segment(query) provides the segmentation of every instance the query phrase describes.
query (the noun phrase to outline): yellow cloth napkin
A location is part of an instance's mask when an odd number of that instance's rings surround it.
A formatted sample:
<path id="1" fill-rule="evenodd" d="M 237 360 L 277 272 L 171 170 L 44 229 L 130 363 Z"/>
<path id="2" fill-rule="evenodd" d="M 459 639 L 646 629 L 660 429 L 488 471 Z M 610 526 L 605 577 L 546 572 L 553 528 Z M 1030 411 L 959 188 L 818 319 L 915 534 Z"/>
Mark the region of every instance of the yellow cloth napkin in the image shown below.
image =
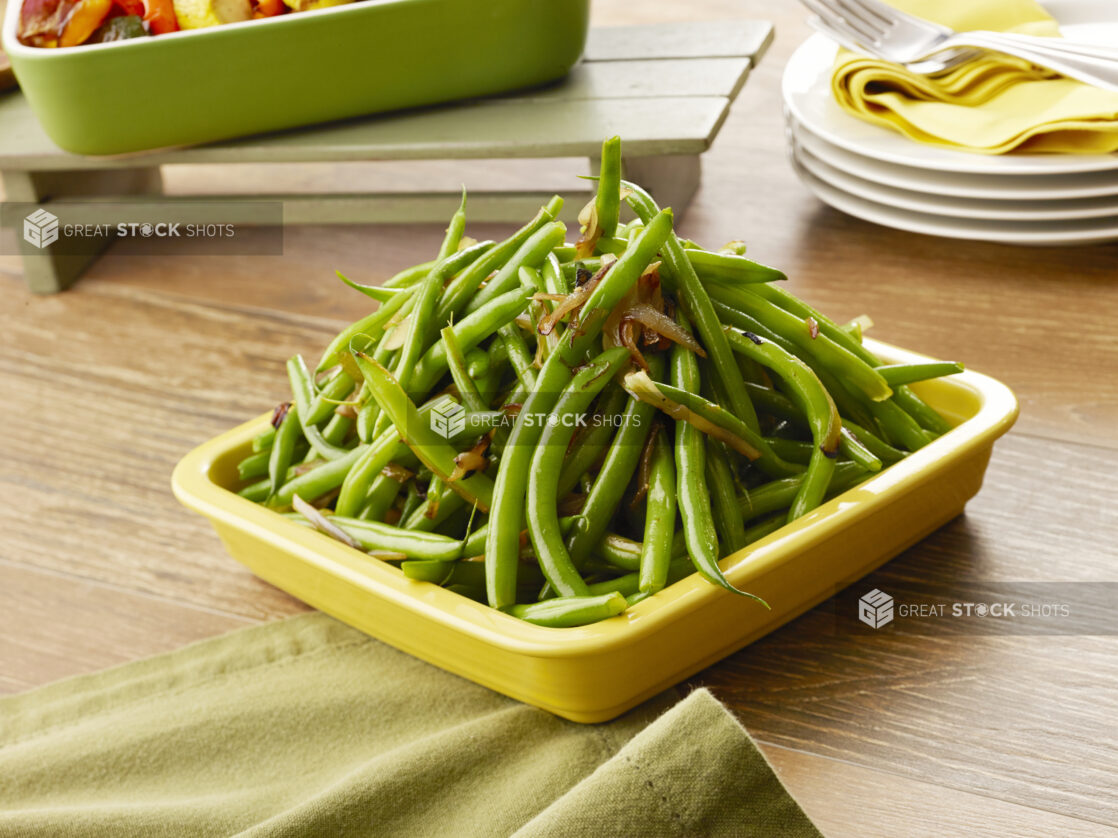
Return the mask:
<path id="1" fill-rule="evenodd" d="M 1102 90 L 1031 66 L 1028 62 L 997 54 L 963 65 L 943 77 L 929 78 L 912 73 L 898 66 L 840 49 L 834 68 L 832 87 L 837 103 L 854 116 L 898 131 L 917 141 L 992 155 L 1014 151 L 1077 153 L 1106 153 L 1118 151 L 1118 92 Z M 1044 36 L 1059 36 L 1058 24 L 1034 0 L 890 0 L 893 7 L 961 31 L 980 29 Z"/>

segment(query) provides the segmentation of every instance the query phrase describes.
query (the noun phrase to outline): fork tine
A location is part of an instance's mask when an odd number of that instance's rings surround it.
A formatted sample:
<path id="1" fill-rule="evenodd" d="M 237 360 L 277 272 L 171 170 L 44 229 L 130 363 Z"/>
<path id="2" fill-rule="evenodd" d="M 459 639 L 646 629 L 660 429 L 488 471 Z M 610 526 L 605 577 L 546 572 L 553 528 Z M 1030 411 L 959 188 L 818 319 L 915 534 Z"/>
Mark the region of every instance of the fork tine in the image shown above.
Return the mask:
<path id="1" fill-rule="evenodd" d="M 879 41 L 895 23 L 890 19 L 884 20 L 879 16 L 869 12 L 860 0 L 829 0 L 838 6 L 841 14 L 852 26 L 856 25 L 867 30 L 867 36 L 875 42 Z"/>
<path id="2" fill-rule="evenodd" d="M 877 40 L 879 34 L 875 27 L 868 25 L 858 17 L 853 15 L 841 8 L 836 0 L 818 0 L 817 5 L 822 7 L 822 11 L 817 8 L 816 12 L 822 20 L 830 24 L 835 28 L 843 28 L 853 37 L 860 42 L 871 43 Z"/>
<path id="3" fill-rule="evenodd" d="M 889 5 L 881 0 L 850 0 L 856 4 L 861 6 L 881 20 L 885 26 L 889 27 L 900 21 L 926 25 L 931 24 L 927 20 L 907 13 L 901 10 Z"/>
<path id="4" fill-rule="evenodd" d="M 878 0 L 841 0 L 842 4 L 852 10 L 857 9 L 874 21 L 877 27 L 882 30 L 888 30 L 905 14 Z"/>
<path id="5" fill-rule="evenodd" d="M 851 42 L 856 45 L 860 51 L 865 51 L 869 43 L 873 40 L 847 23 L 846 19 L 819 0 L 801 0 L 801 3 L 817 16 L 822 26 L 829 30 L 826 34 L 830 34 L 835 40 Z M 849 47 L 849 42 L 842 45 Z"/>

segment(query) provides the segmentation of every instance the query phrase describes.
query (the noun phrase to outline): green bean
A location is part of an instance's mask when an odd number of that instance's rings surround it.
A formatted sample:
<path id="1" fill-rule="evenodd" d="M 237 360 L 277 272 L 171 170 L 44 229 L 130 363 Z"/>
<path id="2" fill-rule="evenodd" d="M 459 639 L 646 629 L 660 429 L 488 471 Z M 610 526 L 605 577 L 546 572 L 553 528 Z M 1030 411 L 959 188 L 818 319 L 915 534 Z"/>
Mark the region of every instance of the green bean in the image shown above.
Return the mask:
<path id="1" fill-rule="evenodd" d="M 686 421 L 694 425 L 705 434 L 714 436 L 751 460 L 756 462 L 759 468 L 771 476 L 782 477 L 804 470 L 793 463 L 786 462 L 779 454 L 774 451 L 768 441 L 727 410 L 696 393 L 666 384 L 657 384 L 650 388 L 639 373 L 626 376 L 626 385 L 634 396 L 643 400 L 647 399 L 673 418 Z"/>
<path id="2" fill-rule="evenodd" d="M 643 547 L 641 543 L 610 532 L 594 547 L 594 554 L 602 559 L 610 565 L 631 572 L 639 572 Z M 677 554 L 686 551 L 684 546 L 673 544 L 673 552 Z M 681 547 L 677 552 L 674 547 Z"/>
<path id="3" fill-rule="evenodd" d="M 512 604 L 515 596 L 519 530 L 524 510 L 528 467 L 542 430 L 537 422 L 525 417 L 546 414 L 554 405 L 560 391 L 571 380 L 573 368 L 599 336 L 606 317 L 631 288 L 662 246 L 671 230 L 672 216 L 669 210 L 659 214 L 645 229 L 632 247 L 617 260 L 596 287 L 584 306 L 578 329 L 566 329 L 557 350 L 548 358 L 537 378 L 537 387 L 530 392 L 514 425 L 500 463 L 495 484 L 486 551 L 487 597 L 491 606 L 500 608 Z"/>
<path id="4" fill-rule="evenodd" d="M 705 478 L 706 454 L 703 435 L 692 423 L 677 419 L 675 453 L 678 493 L 678 504 L 683 526 L 685 545 L 697 571 L 714 584 L 745 596 L 753 596 L 734 587 L 725 577 L 718 563 L 718 539 Z M 671 352 L 671 380 L 674 387 L 691 392 L 698 392 L 700 388 L 699 371 L 696 357 L 689 349 L 674 343 Z M 691 330 L 686 318 L 680 313 L 680 324 L 684 329 Z"/>
<path id="5" fill-rule="evenodd" d="M 241 497 L 256 503 L 264 503 L 267 499 L 271 491 L 271 482 L 269 478 L 264 478 L 249 485 L 239 490 L 237 494 Z"/>
<path id="6" fill-rule="evenodd" d="M 729 465 L 729 454 L 723 443 L 708 437 L 706 441 L 706 474 L 714 522 L 719 541 L 722 556 L 733 554 L 745 546 L 745 531 L 737 506 L 736 489 Z"/>
<path id="7" fill-rule="evenodd" d="M 333 414 L 337 406 L 354 389 L 354 381 L 348 374 L 339 370 L 311 400 L 309 414 L 306 420 L 307 424 L 318 425 Z"/>
<path id="8" fill-rule="evenodd" d="M 843 427 L 856 437 L 861 444 L 884 464 L 891 464 L 899 461 L 906 456 L 905 452 L 899 450 L 891 446 L 882 440 L 877 435 L 844 417 L 843 422 Z"/>
<path id="9" fill-rule="evenodd" d="M 535 266 L 521 265 L 518 270 L 517 274 L 521 287 L 530 288 L 533 294 L 540 293 L 547 293 L 546 288 L 541 273 Z M 551 256 L 550 251 L 546 256 Z"/>
<path id="10" fill-rule="evenodd" d="M 887 441 L 903 446 L 911 451 L 916 451 L 932 441 L 928 434 L 911 415 L 893 400 L 883 401 L 869 405 L 874 418 L 886 435 Z"/>
<path id="11" fill-rule="evenodd" d="M 537 267 L 542 264 L 552 248 L 563 241 L 566 227 L 560 222 L 556 221 L 546 224 L 530 236 L 486 285 L 475 293 L 465 307 L 466 313 L 474 312 L 499 295 L 520 288 L 519 271 L 522 266 Z"/>
<path id="12" fill-rule="evenodd" d="M 734 350 L 753 358 L 776 373 L 798 400 L 811 428 L 815 445 L 803 484 L 789 511 L 789 521 L 801 516 L 819 505 L 825 495 L 834 469 L 841 431 L 839 415 L 831 396 L 815 374 L 803 361 L 776 344 L 749 332 L 739 334 L 728 328 L 727 335 Z"/>
<path id="13" fill-rule="evenodd" d="M 805 321 L 753 292 L 751 288 L 741 287 L 716 286 L 711 291 L 713 297 L 765 324 L 768 329 L 795 345 L 800 352 L 818 359 L 819 363 L 873 401 L 881 401 L 890 397 L 893 391 L 875 368 L 820 331 L 814 335 Z"/>
<path id="14" fill-rule="evenodd" d="M 406 521 L 415 511 L 420 506 L 423 501 L 419 494 L 418 488 L 414 479 L 408 481 L 405 485 L 405 497 L 400 512 L 400 522 Z M 398 527 L 400 530 L 404 527 Z"/>
<path id="15" fill-rule="evenodd" d="M 269 450 L 272 446 L 275 436 L 276 428 L 270 424 L 267 429 L 253 438 L 252 448 L 253 452 L 257 453 Z"/>
<path id="16" fill-rule="evenodd" d="M 355 282 L 336 269 L 335 274 L 344 284 L 353 289 L 378 302 L 383 303 L 404 292 L 408 289 L 396 287 L 390 287 L 382 285 L 367 285 Z"/>
<path id="17" fill-rule="evenodd" d="M 418 410 L 399 384 L 386 369 L 364 353 L 355 352 L 354 356 L 374 398 L 384 413 L 422 463 L 444 480 L 470 503 L 475 503 L 484 511 L 488 509 L 492 500 L 493 483 L 486 475 L 478 474 L 451 481 L 450 476 L 455 469 L 456 450 L 444 439 L 440 437 L 420 415 Z"/>
<path id="18" fill-rule="evenodd" d="M 637 467 L 652 428 L 655 409 L 649 405 L 631 398 L 627 404 L 619 427 L 600 470 L 585 500 L 574 532 L 567 539 L 567 549 L 576 565 L 581 565 L 583 557 L 589 554 L 590 548 L 600 540 Z M 651 356 L 648 361 L 652 378 L 663 377 L 663 359 L 659 356 Z"/>
<path id="19" fill-rule="evenodd" d="M 364 549 L 399 553 L 408 558 L 436 561 L 452 561 L 461 557 L 462 541 L 438 534 L 404 530 L 390 525 L 365 520 L 334 515 L 329 520 L 357 541 Z"/>
<path id="20" fill-rule="evenodd" d="M 622 420 L 622 412 L 630 399 L 623 389 L 610 384 L 599 400 L 599 409 L 595 419 L 575 437 L 564 461 L 559 479 L 558 497 L 565 497 L 578 485 L 581 478 L 607 451 L 616 427 Z"/>
<path id="21" fill-rule="evenodd" d="M 964 372 L 963 365 L 956 362 L 930 362 L 926 363 L 899 364 L 880 366 L 875 369 L 892 387 Z"/>
<path id="22" fill-rule="evenodd" d="M 413 309 L 409 319 L 408 331 L 394 368 L 395 379 L 404 390 L 408 391 L 417 364 L 429 342 L 430 334 L 437 325 L 436 311 L 440 294 L 449 275 L 444 266 L 448 257 L 457 250 L 465 224 L 466 195 L 464 189 L 460 205 L 452 217 L 438 255 L 438 262 L 419 285 Z M 388 420 L 382 416 L 378 421 L 377 430 Z"/>
<path id="23" fill-rule="evenodd" d="M 401 563 L 400 568 L 406 577 L 413 580 L 429 582 L 437 585 L 444 586 L 451 584 L 453 579 L 455 584 L 470 584 L 461 578 L 455 578 L 455 572 L 461 568 L 465 572 L 458 575 L 461 576 L 469 575 L 469 571 L 464 569 L 476 566 L 478 570 L 482 571 L 483 582 L 483 567 L 478 562 L 466 563 L 455 561 L 417 560 L 407 560 Z"/>
<path id="24" fill-rule="evenodd" d="M 313 501 L 340 487 L 346 474 L 367 447 L 362 445 L 350 450 L 344 457 L 333 460 L 328 460 L 308 471 L 286 482 L 270 499 L 269 505 L 273 507 L 284 507 L 290 505 L 295 494 L 309 501 Z"/>
<path id="25" fill-rule="evenodd" d="M 243 481 L 268 475 L 269 469 L 270 451 L 261 451 L 245 457 L 237 465 L 239 478 Z"/>
<path id="26" fill-rule="evenodd" d="M 535 388 L 537 376 L 534 368 L 532 355 L 518 326 L 513 323 L 508 323 L 498 328 L 498 335 L 506 350 L 510 362 L 521 384 L 530 391 Z"/>
<path id="27" fill-rule="evenodd" d="M 875 367 L 880 365 L 880 361 L 851 334 L 809 305 L 778 286 L 767 284 L 753 288 L 754 292 L 787 310 L 803 318 L 810 317 L 815 320 L 821 333 L 842 346 L 868 364 Z M 920 425 L 937 433 L 945 433 L 951 426 L 934 410 L 925 403 L 905 384 L 894 388 L 893 400 Z M 907 424 L 900 420 L 894 420 L 894 424 Z M 909 435 L 910 427 L 904 435 Z M 913 441 L 919 441 L 912 435 Z"/>
<path id="28" fill-rule="evenodd" d="M 621 178 L 621 142 L 620 137 L 615 136 L 604 141 L 602 146 L 600 167 L 595 205 L 598 227 L 603 237 L 612 237 L 617 229 L 619 218 Z"/>
<path id="29" fill-rule="evenodd" d="M 440 485 L 441 481 L 434 477 L 428 489 L 426 499 L 407 517 L 402 519 L 402 529 L 414 531 L 430 531 L 436 528 L 454 513 L 466 506 L 465 500 L 451 489 Z"/>
<path id="30" fill-rule="evenodd" d="M 760 522 L 749 528 L 745 532 L 745 537 L 747 545 L 755 542 L 779 530 L 785 526 L 786 521 L 784 516 L 778 514 Z"/>
<path id="31" fill-rule="evenodd" d="M 328 444 L 343 447 L 347 437 L 354 426 L 355 420 L 351 417 L 335 413 L 322 431 L 322 437 Z"/>
<path id="32" fill-rule="evenodd" d="M 700 281 L 673 231 L 663 246 L 663 266 L 675 281 L 680 302 L 688 318 L 694 320 L 697 331 L 714 367 L 716 376 L 729 397 L 731 411 L 755 432 L 760 430 L 755 410 L 746 391 L 731 351 L 706 289 Z M 656 210 L 656 205 L 649 194 L 634 184 L 622 182 L 629 191 L 627 200 L 646 225 Z"/>
<path id="33" fill-rule="evenodd" d="M 522 620 L 542 626 L 559 628 L 583 626 L 621 614 L 627 607 L 626 598 L 617 592 L 596 596 L 558 597 L 530 604 L 515 604 L 503 608 L 507 613 Z"/>
<path id="34" fill-rule="evenodd" d="M 588 586 L 592 595 L 599 595 L 612 592 L 616 592 L 628 597 L 638 593 L 651 594 L 686 577 L 695 571 L 689 558 L 685 555 L 671 560 L 664 568 L 664 580 L 655 591 L 644 591 L 640 586 L 640 573 L 636 571 L 599 582 L 593 583 Z"/>
<path id="35" fill-rule="evenodd" d="M 425 581 L 446 587 L 458 585 L 473 589 L 478 589 L 483 597 L 484 593 L 484 565 L 479 562 L 463 562 L 459 561 L 447 562 L 424 560 L 408 560 L 401 563 L 400 567 L 406 577 L 418 581 Z"/>
<path id="36" fill-rule="evenodd" d="M 399 434 L 395 428 L 388 428 L 373 443 L 366 446 L 364 451 L 347 473 L 341 485 L 341 491 L 335 506 L 335 514 L 346 517 L 355 517 L 365 503 L 372 482 L 393 459 L 401 445 Z"/>
<path id="37" fill-rule="evenodd" d="M 481 379 L 487 376 L 489 367 L 489 355 L 485 348 L 475 347 L 468 352 L 464 358 L 468 375 L 473 380 Z"/>
<path id="38" fill-rule="evenodd" d="M 841 430 L 840 444 L 839 448 L 841 453 L 858 464 L 869 472 L 877 472 L 881 470 L 883 465 L 882 461 L 865 446 L 844 426 Z"/>
<path id="39" fill-rule="evenodd" d="M 856 398 L 846 387 L 841 380 L 830 372 L 812 355 L 804 355 L 801 359 L 816 375 L 833 398 L 843 415 L 855 417 L 862 425 L 874 425 L 876 421 L 869 407 L 870 400 Z M 745 332 L 751 332 L 777 345 L 790 354 L 796 355 L 798 350 L 794 343 L 767 328 L 765 324 L 750 315 L 715 300 L 715 307 L 721 318 L 728 324 Z M 752 393 L 754 388 L 747 387 Z"/>
<path id="40" fill-rule="evenodd" d="M 353 323 L 338 333 L 325 350 L 316 370 L 321 372 L 338 363 L 342 355 L 347 352 L 352 339 L 358 335 L 367 335 L 372 342 L 378 341 L 383 335 L 387 324 L 398 314 L 402 314 L 405 308 L 414 302 L 416 289 L 413 287 L 382 304 L 377 310 Z"/>
<path id="41" fill-rule="evenodd" d="M 542 570 L 550 583 L 561 596 L 587 595 L 586 586 L 564 545 L 557 514 L 559 472 L 574 430 L 573 420 L 585 412 L 594 398 L 630 357 L 627 349 L 622 347 L 605 351 L 579 370 L 560 396 L 543 430 L 531 462 L 527 486 L 527 520 L 529 534 Z"/>
<path id="42" fill-rule="evenodd" d="M 740 512 L 745 522 L 770 513 L 789 509 L 796 497 L 805 479 L 805 474 L 772 481 L 751 490 L 739 497 L 738 503 Z M 836 465 L 829 489 L 831 494 L 840 493 L 865 480 L 869 475 L 862 467 L 852 462 L 844 462 Z M 786 516 L 781 516 L 782 521 L 786 521 Z"/>
<path id="43" fill-rule="evenodd" d="M 645 523 L 637 583 L 637 588 L 644 593 L 655 593 L 666 585 L 671 572 L 671 547 L 674 535 L 676 511 L 676 479 L 674 457 L 665 431 L 661 428 L 653 442 L 652 457 L 649 470 Z"/>
<path id="44" fill-rule="evenodd" d="M 800 426 L 806 429 L 802 413 L 794 403 L 781 393 L 769 387 L 747 382 L 746 387 L 754 403 L 760 410 L 777 418 Z"/>
<path id="45" fill-rule="evenodd" d="M 447 285 L 440 299 L 435 319 L 438 324 L 445 324 L 458 315 L 474 295 L 481 284 L 489 275 L 503 266 L 535 232 L 557 218 L 563 204 L 562 198 L 555 196 L 537 214 L 530 222 L 507 239 L 488 250 L 485 255 L 460 273 Z"/>
<path id="46" fill-rule="evenodd" d="M 269 496 L 274 497 L 279 491 L 286 477 L 288 469 L 292 463 L 296 440 L 301 436 L 301 427 L 297 413 L 297 407 L 293 404 L 288 407 L 284 416 L 278 427 L 269 457 L 269 469 L 270 487 Z"/>
<path id="47" fill-rule="evenodd" d="M 354 282 L 337 271 L 338 277 L 348 286 L 375 300 L 385 302 L 400 292 L 411 288 L 421 282 L 437 264 L 437 258 L 405 270 L 379 285 L 366 285 Z M 496 243 L 488 241 L 478 242 L 453 254 L 453 261 L 447 265 L 450 276 L 455 275 L 490 250 Z"/>
<path id="48" fill-rule="evenodd" d="M 542 267 L 541 273 L 546 293 L 558 295 L 567 295 L 573 291 L 572 285 L 568 283 L 554 251 L 549 253 Z"/>
<path id="49" fill-rule="evenodd" d="M 383 283 L 383 286 L 390 288 L 409 288 L 422 281 L 432 267 L 434 267 L 436 259 L 428 262 L 422 263 L 403 270 L 391 277 Z"/>
<path id="50" fill-rule="evenodd" d="M 723 253 L 714 253 L 704 250 L 686 250 L 687 257 L 700 279 L 717 282 L 750 283 L 764 283 L 787 280 L 786 275 L 781 271 L 758 263 L 738 255 Z"/>
<path id="51" fill-rule="evenodd" d="M 347 449 L 332 444 L 326 441 L 321 431 L 305 417 L 309 417 L 312 411 L 313 387 L 309 371 L 300 355 L 295 355 L 287 361 L 287 370 L 303 434 L 314 450 L 325 459 L 336 459 L 344 455 Z"/>
<path id="52" fill-rule="evenodd" d="M 769 437 L 765 440 L 774 452 L 789 463 L 800 465 L 806 465 L 810 460 L 814 446 L 812 442 L 793 439 L 774 437 Z M 800 468 L 790 474 L 801 473 L 804 469 Z M 778 475 L 775 477 L 789 476 L 791 475 Z"/>
<path id="53" fill-rule="evenodd" d="M 466 367 L 466 362 L 452 326 L 448 326 L 442 329 L 441 334 L 447 362 L 452 378 L 458 390 L 463 404 L 470 411 L 483 411 L 486 407 L 486 403 L 479 392 L 476 384 Z"/>
<path id="54" fill-rule="evenodd" d="M 921 400 L 908 385 L 900 385 L 895 388 L 893 401 L 918 423 L 924 429 L 930 431 L 937 436 L 950 431 L 952 427 L 940 414 Z"/>
<path id="55" fill-rule="evenodd" d="M 522 289 L 514 289 L 493 299 L 489 305 L 468 315 L 459 322 L 451 326 L 462 351 L 468 352 L 504 325 L 508 324 L 527 307 L 529 293 Z M 411 387 L 407 390 L 416 397 L 424 396 L 447 370 L 446 346 L 441 342 L 435 342 L 425 353 L 415 366 L 411 378 Z"/>
<path id="56" fill-rule="evenodd" d="M 357 517 L 363 520 L 382 522 L 387 514 L 394 504 L 402 485 L 402 480 L 390 473 L 382 471 L 373 478 L 366 497 L 365 505 Z"/>
<path id="57" fill-rule="evenodd" d="M 688 247 L 681 241 L 685 256 L 699 278 L 706 283 L 749 283 L 758 284 L 787 280 L 783 272 L 731 253 L 716 253 L 697 247 Z M 575 246 L 566 245 L 555 249 L 554 253 L 568 275 L 579 265 L 583 265 L 593 273 L 600 267 L 600 257 L 578 258 Z M 604 236 L 598 242 L 598 252 L 618 254 L 624 251 L 626 244 L 625 238 L 612 238 Z"/>

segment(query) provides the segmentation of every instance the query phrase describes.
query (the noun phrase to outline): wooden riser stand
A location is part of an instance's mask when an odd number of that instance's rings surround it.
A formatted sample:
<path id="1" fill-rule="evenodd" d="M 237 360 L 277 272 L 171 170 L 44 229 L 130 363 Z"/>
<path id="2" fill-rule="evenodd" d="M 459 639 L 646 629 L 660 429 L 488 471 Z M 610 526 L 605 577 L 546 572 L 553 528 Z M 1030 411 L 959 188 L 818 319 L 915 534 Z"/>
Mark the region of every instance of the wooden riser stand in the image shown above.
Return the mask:
<path id="1" fill-rule="evenodd" d="M 155 200 L 163 210 L 190 216 L 190 203 L 228 202 L 229 217 L 207 219 L 252 224 L 253 202 L 283 202 L 283 224 L 360 224 L 444 222 L 455 209 L 460 195 L 451 192 L 163 196 L 161 170 L 164 165 L 521 158 L 585 158 L 596 173 L 601 140 L 614 135 L 623 136 L 625 175 L 647 187 L 661 204 L 683 213 L 700 184 L 700 155 L 710 147 L 751 68 L 771 42 L 772 26 L 759 21 L 734 21 L 592 29 L 583 61 L 559 84 L 506 96 L 340 123 L 193 148 L 165 150 L 119 157 L 92 158 L 66 154 L 47 139 L 20 94 L 0 95 L 0 167 L 7 201 L 35 204 L 75 217 L 121 220 L 136 218 Z M 52 293 L 70 286 L 108 244 L 103 240 L 80 252 L 56 254 L 19 240 L 26 282 L 35 293 Z M 551 196 L 543 192 L 488 192 L 470 191 L 469 216 L 475 222 L 522 222 Z M 569 197 L 565 212 L 570 222 L 593 190 L 588 181 L 580 193 L 564 191 Z"/>

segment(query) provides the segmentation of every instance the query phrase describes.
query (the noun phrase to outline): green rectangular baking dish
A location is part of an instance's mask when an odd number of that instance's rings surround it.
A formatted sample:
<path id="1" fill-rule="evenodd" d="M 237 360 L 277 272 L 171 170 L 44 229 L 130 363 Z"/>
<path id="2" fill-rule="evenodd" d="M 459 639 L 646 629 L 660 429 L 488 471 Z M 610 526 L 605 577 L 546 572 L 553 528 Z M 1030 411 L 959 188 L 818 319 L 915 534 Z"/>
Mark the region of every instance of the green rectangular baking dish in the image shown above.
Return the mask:
<path id="1" fill-rule="evenodd" d="M 52 140 L 67 151 L 89 155 L 109 155 L 163 147 L 194 144 L 497 93 L 537 85 L 562 77 L 581 56 L 588 28 L 589 0 L 362 0 L 343 6 L 113 43 L 49 49 L 24 46 L 16 37 L 21 0 L 10 0 L 3 28 L 3 44 L 28 102 Z"/>

